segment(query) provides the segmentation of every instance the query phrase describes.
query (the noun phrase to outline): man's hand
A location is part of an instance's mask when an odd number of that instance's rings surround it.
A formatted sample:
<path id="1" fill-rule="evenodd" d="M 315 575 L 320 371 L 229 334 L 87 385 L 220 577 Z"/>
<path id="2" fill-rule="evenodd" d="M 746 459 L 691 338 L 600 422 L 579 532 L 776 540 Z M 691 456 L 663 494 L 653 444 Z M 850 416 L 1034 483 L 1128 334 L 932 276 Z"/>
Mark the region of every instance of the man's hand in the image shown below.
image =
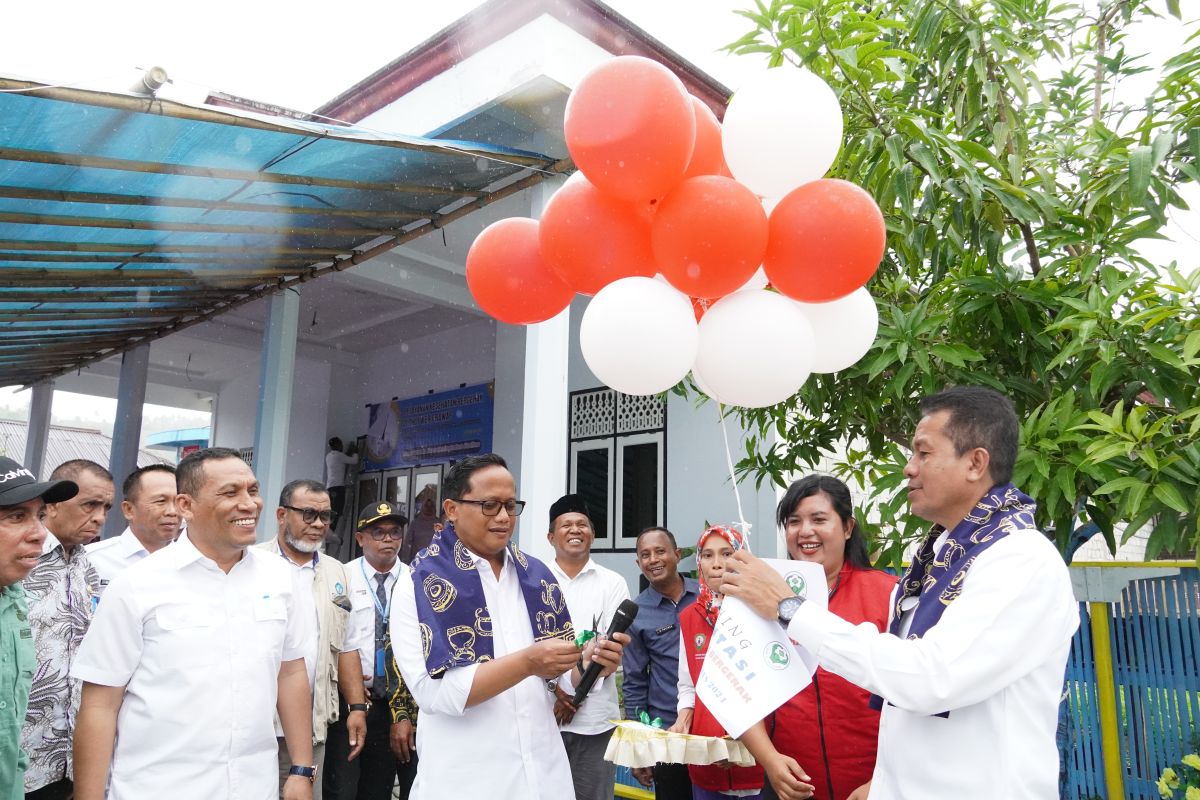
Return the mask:
<path id="1" fill-rule="evenodd" d="M 391 751 L 400 762 L 406 764 L 410 762 L 415 751 L 415 728 L 410 720 L 405 719 L 391 724 L 389 734 L 389 742 Z"/>
<path id="2" fill-rule="evenodd" d="M 768 564 L 743 549 L 735 552 L 727 562 L 726 570 L 723 577 L 721 590 L 724 595 L 738 598 L 749 606 L 754 612 L 767 619 L 773 620 L 778 618 L 778 605 L 781 600 L 794 595 L 780 574 Z"/>
<path id="3" fill-rule="evenodd" d="M 644 787 L 649 788 L 653 786 L 654 781 L 653 772 L 653 768 L 649 767 L 635 767 L 631 769 L 632 776 Z"/>
<path id="4" fill-rule="evenodd" d="M 573 701 L 573 697 L 556 684 L 555 687 L 555 695 L 554 716 L 556 721 L 560 726 L 569 723 L 578 710 Z"/>
<path id="5" fill-rule="evenodd" d="M 679 710 L 676 721 L 668 728 L 668 732 L 687 734 L 689 735 L 694 712 L 694 708 L 684 708 Z"/>
<path id="6" fill-rule="evenodd" d="M 350 749 L 347 761 L 352 761 L 359 755 L 365 743 L 367 728 L 365 711 L 353 710 L 347 714 L 346 724 Z"/>
<path id="7" fill-rule="evenodd" d="M 779 753 L 776 757 L 763 765 L 768 780 L 780 800 L 804 800 L 813 796 L 815 788 L 807 782 L 810 778 L 793 758 Z"/>
<path id="8" fill-rule="evenodd" d="M 560 639 L 547 639 L 534 644 L 524 650 L 530 674 L 545 679 L 557 678 L 574 666 L 579 657 L 580 651 L 574 643 Z"/>
<path id="9" fill-rule="evenodd" d="M 868 782 L 860 786 L 856 789 L 848 796 L 847 800 L 867 800 L 872 782 L 868 780 Z"/>
<path id="10" fill-rule="evenodd" d="M 607 677 L 613 674 L 621 665 L 624 646 L 631 641 L 630 636 L 625 633 L 615 633 L 612 638 L 602 636 L 589 642 L 584 648 L 582 659 L 585 668 L 594 661 L 602 665 L 601 676 Z"/>
<path id="11" fill-rule="evenodd" d="M 313 785 L 313 781 L 304 776 L 290 775 L 284 783 L 282 795 L 283 800 L 312 800 Z"/>

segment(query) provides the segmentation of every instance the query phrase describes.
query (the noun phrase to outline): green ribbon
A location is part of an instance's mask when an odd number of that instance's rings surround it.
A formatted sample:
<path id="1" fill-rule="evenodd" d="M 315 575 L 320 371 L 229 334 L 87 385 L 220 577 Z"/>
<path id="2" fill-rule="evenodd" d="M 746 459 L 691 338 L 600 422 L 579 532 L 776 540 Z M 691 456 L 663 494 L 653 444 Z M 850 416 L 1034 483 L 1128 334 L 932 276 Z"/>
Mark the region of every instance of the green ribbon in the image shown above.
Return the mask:
<path id="1" fill-rule="evenodd" d="M 641 723 L 657 729 L 663 729 L 663 724 L 661 718 L 655 717 L 652 721 L 651 719 L 646 711 L 641 711 L 639 717 Z"/>
<path id="2" fill-rule="evenodd" d="M 596 634 L 593 630 L 584 630 L 576 637 L 575 642 L 578 647 L 582 648 L 586 643 L 595 638 Z"/>

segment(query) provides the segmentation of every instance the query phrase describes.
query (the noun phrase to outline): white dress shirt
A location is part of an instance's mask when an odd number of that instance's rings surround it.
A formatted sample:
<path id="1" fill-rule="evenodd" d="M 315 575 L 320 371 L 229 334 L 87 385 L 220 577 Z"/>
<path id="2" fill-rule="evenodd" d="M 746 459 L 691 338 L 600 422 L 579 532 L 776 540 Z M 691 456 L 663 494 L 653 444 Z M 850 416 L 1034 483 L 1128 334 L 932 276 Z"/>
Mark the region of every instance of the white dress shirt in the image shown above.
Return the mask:
<path id="1" fill-rule="evenodd" d="M 128 526 L 121 535 L 88 544 L 84 548 L 101 581 L 101 590 L 129 566 L 145 558 L 149 553 Z"/>
<path id="2" fill-rule="evenodd" d="M 399 670 L 420 709 L 417 742 L 419 769 L 410 797 L 414 800 L 444 800 L 451 797 L 522 798 L 526 800 L 574 800 L 573 783 L 566 752 L 553 715 L 554 699 L 543 680 L 534 676 L 488 700 L 468 708 L 466 704 L 478 664 L 448 669 L 440 680 L 431 678 L 426 670 L 411 571 L 399 577 L 389 623 Z M 492 622 L 494 655 L 498 658 L 531 646 L 535 642 L 514 565 L 507 556 L 499 579 L 487 560 L 473 555 Z"/>
<path id="3" fill-rule="evenodd" d="M 802 604 L 787 630 L 791 637 L 816 656 L 821 666 L 885 698 L 879 732 L 879 746 L 870 800 L 901 798 L 1039 800 L 1057 799 L 1058 761 L 1055 734 L 1069 648 L 1080 618 L 1067 567 L 1051 542 L 1037 530 L 1015 531 L 980 554 L 964 579 L 961 595 L 947 607 L 937 623 L 919 639 L 906 640 L 878 631 L 872 624 L 853 625 L 814 604 Z M 934 716 L 948 710 L 949 717 Z"/>
<path id="4" fill-rule="evenodd" d="M 346 570 L 350 584 L 350 595 L 352 610 L 347 633 L 347 649 L 358 649 L 365 681 L 368 686 L 372 686 L 375 664 L 375 649 L 374 638 L 376 605 L 376 569 L 362 556 L 346 564 Z M 385 580 L 385 590 L 389 597 L 393 595 L 399 575 L 408 573 L 409 567 L 397 559 Z"/>
<path id="5" fill-rule="evenodd" d="M 591 558 L 574 578 L 569 578 L 556 561 L 549 561 L 548 565 L 564 592 L 572 622 L 577 634 L 585 630 L 595 630 L 598 635 L 608 632 L 614 614 L 622 601 L 630 599 L 628 586 L 624 578 L 613 570 L 600 566 Z M 569 724 L 561 726 L 561 731 L 587 735 L 596 735 L 610 730 L 615 726 L 609 721 L 621 718 L 617 697 L 616 680 L 600 680 L 594 686 Z"/>
<path id="6" fill-rule="evenodd" d="M 108 800 L 142 800 L 146 798 L 256 800 L 275 800 L 279 790 L 274 720 L 280 662 L 303 657 L 302 645 L 312 618 L 295 610 L 296 590 L 291 569 L 276 555 L 249 547 L 227 574 L 199 552 L 186 535 L 171 546 L 155 552 L 123 572 L 109 586 L 72 668 L 72 676 L 99 685 L 125 688 L 110 776 Z"/>

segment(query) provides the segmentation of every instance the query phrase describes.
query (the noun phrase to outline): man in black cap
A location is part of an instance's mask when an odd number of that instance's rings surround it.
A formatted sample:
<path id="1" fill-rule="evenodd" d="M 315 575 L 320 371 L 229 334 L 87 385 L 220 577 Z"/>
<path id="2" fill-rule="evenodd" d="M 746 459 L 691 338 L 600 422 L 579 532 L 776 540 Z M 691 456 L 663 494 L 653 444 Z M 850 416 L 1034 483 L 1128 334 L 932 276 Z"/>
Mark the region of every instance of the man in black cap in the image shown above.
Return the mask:
<path id="1" fill-rule="evenodd" d="M 391 502 L 379 501 L 368 505 L 360 513 L 355 527 L 356 537 L 364 555 L 346 564 L 352 607 L 350 625 L 358 641 L 374 641 L 372 652 L 360 652 L 363 677 L 368 686 L 367 733 L 364 747 L 357 761 L 346 762 L 346 755 L 335 749 L 332 732 L 326 758 L 326 799 L 357 800 L 388 800 L 398 777 L 400 782 L 400 798 L 406 799 L 416 773 L 415 732 L 416 706 L 392 664 L 391 643 L 388 634 L 388 616 L 397 579 L 409 567 L 398 557 L 408 520 Z"/>
<path id="2" fill-rule="evenodd" d="M 25 578 L 39 561 L 45 539 L 45 533 L 38 520 L 45 502 L 62 502 L 75 496 L 79 487 L 72 481 L 38 482 L 32 472 L 10 458 L 0 457 L 0 798 L 18 798 L 24 795 L 24 773 L 27 761 L 19 746 L 20 733 L 26 712 L 35 664 L 33 641 L 24 591 L 18 582 Z"/>
<path id="3" fill-rule="evenodd" d="M 597 564 L 589 555 L 595 534 L 586 502 L 579 494 L 568 494 L 556 501 L 550 508 L 548 538 L 556 556 L 548 565 L 563 590 L 577 632 L 590 631 L 594 637 L 608 630 L 613 615 L 622 602 L 630 598 L 627 582 L 618 573 Z M 603 757 L 614 726 L 610 721 L 620 717 L 615 681 L 604 681 L 602 685 L 595 687 L 578 709 L 572 704 L 570 696 L 560 688 L 556 690 L 555 712 L 568 757 L 577 800 L 606 800 L 614 795 L 615 766 Z"/>

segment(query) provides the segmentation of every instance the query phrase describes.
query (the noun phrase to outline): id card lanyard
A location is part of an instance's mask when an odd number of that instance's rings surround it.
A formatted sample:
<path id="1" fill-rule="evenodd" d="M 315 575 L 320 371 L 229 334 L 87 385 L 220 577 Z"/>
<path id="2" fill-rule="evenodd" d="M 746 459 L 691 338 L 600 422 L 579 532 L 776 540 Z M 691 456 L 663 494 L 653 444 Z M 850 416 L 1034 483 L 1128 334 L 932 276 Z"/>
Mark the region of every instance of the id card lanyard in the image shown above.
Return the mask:
<path id="1" fill-rule="evenodd" d="M 365 558 L 360 561 L 360 569 L 376 610 L 382 617 L 386 625 L 390 619 L 390 609 L 394 595 L 395 579 L 389 591 L 386 605 L 381 603 L 376 592 L 370 590 L 372 582 L 365 569 Z M 385 648 L 376 648 L 375 659 L 375 678 L 385 677 Z"/>

